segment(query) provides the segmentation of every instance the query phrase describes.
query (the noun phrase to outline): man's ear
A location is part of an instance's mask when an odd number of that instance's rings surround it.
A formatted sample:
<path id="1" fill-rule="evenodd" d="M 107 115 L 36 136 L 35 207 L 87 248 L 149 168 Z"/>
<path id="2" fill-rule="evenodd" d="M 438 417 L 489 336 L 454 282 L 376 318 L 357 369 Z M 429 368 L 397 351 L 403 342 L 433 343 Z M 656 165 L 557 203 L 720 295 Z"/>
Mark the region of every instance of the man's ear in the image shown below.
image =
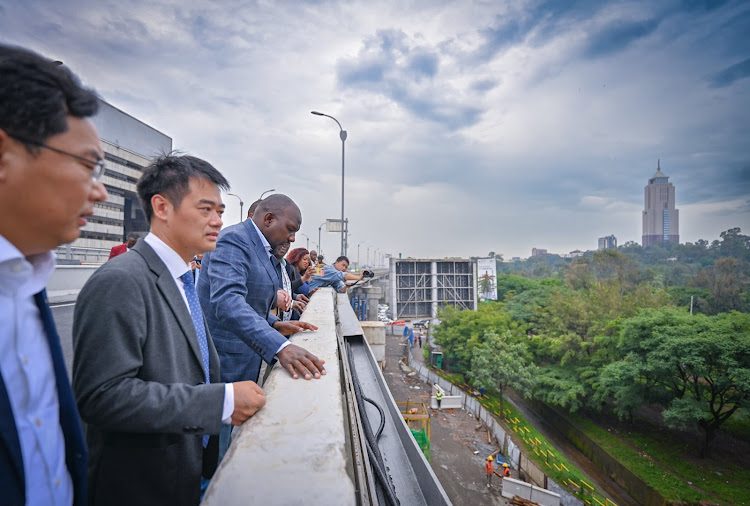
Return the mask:
<path id="1" fill-rule="evenodd" d="M 167 198 L 160 194 L 157 194 L 151 197 L 151 203 L 153 211 L 153 217 L 158 219 L 162 221 L 166 221 L 171 213 L 173 207 L 171 202 Z"/>
<path id="2" fill-rule="evenodd" d="M 4 130 L 0 129 L 0 182 L 3 182 L 7 178 L 9 166 L 10 159 L 14 156 L 10 151 L 9 147 L 11 140 L 7 133 Z"/>
<path id="3" fill-rule="evenodd" d="M 275 219 L 275 215 L 271 212 L 267 212 L 264 216 L 264 220 L 263 222 L 265 226 L 270 226 Z"/>

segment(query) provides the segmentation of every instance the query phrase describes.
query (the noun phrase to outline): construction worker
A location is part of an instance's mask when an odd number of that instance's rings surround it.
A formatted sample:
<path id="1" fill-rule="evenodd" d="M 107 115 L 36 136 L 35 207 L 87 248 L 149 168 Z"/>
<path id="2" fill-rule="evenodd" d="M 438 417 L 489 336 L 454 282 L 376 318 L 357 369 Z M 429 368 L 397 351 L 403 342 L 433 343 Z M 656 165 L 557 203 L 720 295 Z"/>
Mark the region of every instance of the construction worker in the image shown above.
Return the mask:
<path id="1" fill-rule="evenodd" d="M 493 458 L 491 455 L 487 457 L 485 464 L 486 479 L 487 481 L 486 485 L 489 489 L 491 486 L 491 479 L 493 474 L 494 474 L 493 462 Z"/>
<path id="2" fill-rule="evenodd" d="M 511 474 L 509 466 L 507 462 L 505 462 L 502 464 L 503 470 L 503 476 L 504 478 L 508 478 L 511 477 Z"/>
<path id="3" fill-rule="evenodd" d="M 442 396 L 443 397 L 442 391 L 438 390 L 436 394 L 437 408 L 440 409 L 441 407 Z"/>

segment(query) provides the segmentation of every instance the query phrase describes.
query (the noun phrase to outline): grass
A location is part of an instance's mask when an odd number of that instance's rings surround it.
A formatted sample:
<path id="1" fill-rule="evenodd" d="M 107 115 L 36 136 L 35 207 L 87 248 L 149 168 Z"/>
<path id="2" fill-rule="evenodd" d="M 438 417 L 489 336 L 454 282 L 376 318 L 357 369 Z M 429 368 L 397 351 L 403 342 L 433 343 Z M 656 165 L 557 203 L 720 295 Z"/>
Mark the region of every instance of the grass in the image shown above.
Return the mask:
<path id="1" fill-rule="evenodd" d="M 732 505 L 750 504 L 750 492 L 747 485 L 750 481 L 750 470 L 736 465 L 719 466 L 716 462 L 711 460 L 699 461 L 695 460 L 696 449 L 675 438 L 666 431 L 660 431 L 657 438 L 651 432 L 634 428 L 626 431 L 607 430 L 579 414 L 570 417 L 578 427 L 604 448 L 619 461 L 663 495 L 668 501 L 697 504 L 702 500 L 714 501 L 719 500 Z"/>

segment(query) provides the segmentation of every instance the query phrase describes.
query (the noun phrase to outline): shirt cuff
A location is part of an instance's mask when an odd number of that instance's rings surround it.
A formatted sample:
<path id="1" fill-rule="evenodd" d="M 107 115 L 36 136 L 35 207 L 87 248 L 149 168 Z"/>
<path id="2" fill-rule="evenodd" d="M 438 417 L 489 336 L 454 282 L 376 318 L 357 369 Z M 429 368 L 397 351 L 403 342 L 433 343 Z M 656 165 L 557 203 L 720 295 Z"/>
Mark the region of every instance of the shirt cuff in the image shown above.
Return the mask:
<path id="1" fill-rule="evenodd" d="M 234 392 L 232 383 L 225 383 L 225 393 L 222 414 L 222 423 L 227 425 L 231 425 L 231 417 L 234 411 Z"/>
<path id="2" fill-rule="evenodd" d="M 281 351 L 286 347 L 291 344 L 292 344 L 290 341 L 286 340 L 279 348 L 276 353 L 276 357 L 274 357 L 278 359 L 277 354 Z"/>

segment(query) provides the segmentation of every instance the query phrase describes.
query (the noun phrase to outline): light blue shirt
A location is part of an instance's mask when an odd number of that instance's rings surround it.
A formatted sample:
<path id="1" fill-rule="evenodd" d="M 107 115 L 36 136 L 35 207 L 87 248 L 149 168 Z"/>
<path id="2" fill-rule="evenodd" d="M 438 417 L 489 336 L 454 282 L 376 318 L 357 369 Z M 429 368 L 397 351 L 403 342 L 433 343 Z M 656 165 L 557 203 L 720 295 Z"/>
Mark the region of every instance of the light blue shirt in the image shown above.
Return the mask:
<path id="1" fill-rule="evenodd" d="M 333 266 L 325 264 L 323 267 L 323 273 L 319 275 L 314 275 L 308 283 L 311 289 L 327 286 L 333 286 L 338 293 L 345 285 L 345 274 L 347 273 L 338 270 Z"/>
<path id="2" fill-rule="evenodd" d="M 25 480 L 26 505 L 70 505 L 73 501 L 73 483 L 66 466 L 64 437 L 59 420 L 59 403 L 52 359 L 39 310 L 32 296 L 44 289 L 55 268 L 55 257 L 52 251 L 26 257 L 4 237 L 0 236 L 0 334 L 0 368 L 10 402 L 21 448 Z"/>

